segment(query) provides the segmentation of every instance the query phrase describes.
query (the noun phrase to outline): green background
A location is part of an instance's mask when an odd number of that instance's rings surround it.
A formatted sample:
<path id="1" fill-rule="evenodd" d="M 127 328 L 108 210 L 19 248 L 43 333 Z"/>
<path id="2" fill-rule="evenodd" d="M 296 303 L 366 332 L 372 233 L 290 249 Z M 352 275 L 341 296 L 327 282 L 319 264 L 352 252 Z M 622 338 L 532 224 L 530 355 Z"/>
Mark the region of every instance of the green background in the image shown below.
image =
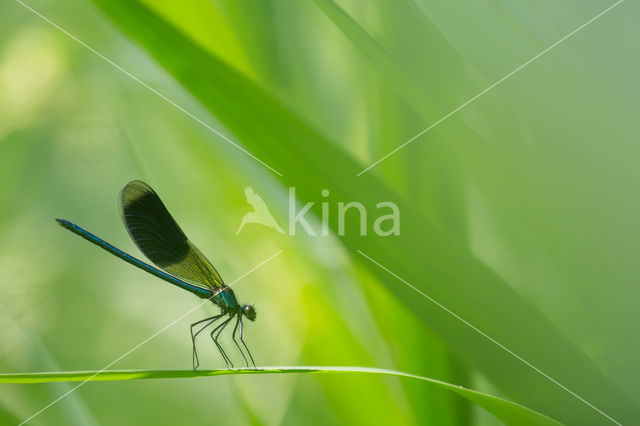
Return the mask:
<path id="1" fill-rule="evenodd" d="M 196 299 L 112 257 L 56 226 L 53 217 L 65 217 L 134 255 L 138 253 L 119 220 L 115 195 L 130 179 L 142 179 L 154 187 L 187 234 L 230 282 L 281 249 L 281 255 L 233 286 L 241 303 L 256 303 L 258 322 L 247 324 L 245 336 L 259 365 L 354 365 L 395 369 L 458 384 L 509 399 L 567 424 L 614 424 L 609 420 L 356 252 L 363 252 L 619 422 L 630 425 L 640 420 L 638 353 L 640 212 L 638 155 L 638 4 L 627 0 L 366 173 L 356 174 L 613 4 L 600 1 L 339 1 L 132 1 L 118 0 L 30 1 L 31 7 L 283 174 L 278 176 L 21 5 L 11 0 L 0 7 L 0 371 L 15 372 L 100 369 L 199 303 Z M 89 383 L 34 419 L 31 424 L 477 424 L 500 424 L 496 418 L 445 389 L 404 378 L 339 375 L 274 375 Z M 288 219 L 288 187 L 295 187 L 300 203 L 313 202 L 318 227 L 322 189 L 329 189 L 331 237 L 289 236 L 252 224 L 235 236 L 241 217 L 250 210 L 242 191 L 252 185 L 284 228 Z M 192 366 L 188 325 L 217 310 L 205 305 L 112 367 L 120 369 L 180 369 Z M 401 237 L 358 236 L 358 222 L 351 216 L 345 236 L 335 236 L 337 202 L 361 201 L 368 208 L 370 230 L 379 201 L 395 201 L 401 209 Z M 69 383 L 0 386 L 0 421 L 11 424 L 28 417 L 73 386 Z M 223 366 L 213 344 L 203 339 L 199 347 L 203 369 Z"/>

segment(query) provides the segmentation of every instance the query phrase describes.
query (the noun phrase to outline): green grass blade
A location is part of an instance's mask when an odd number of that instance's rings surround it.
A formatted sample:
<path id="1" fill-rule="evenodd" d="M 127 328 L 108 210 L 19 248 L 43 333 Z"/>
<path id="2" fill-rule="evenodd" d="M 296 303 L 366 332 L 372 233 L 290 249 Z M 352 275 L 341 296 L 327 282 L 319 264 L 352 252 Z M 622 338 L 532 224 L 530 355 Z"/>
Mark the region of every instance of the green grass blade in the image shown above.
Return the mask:
<path id="1" fill-rule="evenodd" d="M 429 94 L 413 81 L 410 77 L 375 40 L 332 0 L 314 0 L 317 5 L 327 16 L 381 71 L 413 108 L 420 112 L 423 118 L 434 117 L 439 113 L 433 106 Z"/>
<path id="2" fill-rule="evenodd" d="M 205 377 L 225 375 L 313 373 L 367 374 L 388 375 L 424 381 L 446 389 L 456 393 L 473 403 L 484 408 L 506 424 L 515 424 L 526 426 L 558 425 L 559 423 L 551 418 L 516 403 L 497 397 L 431 378 L 398 371 L 378 368 L 351 367 L 304 366 L 298 367 L 279 366 L 275 367 L 261 367 L 255 370 L 246 368 L 206 370 L 194 372 L 190 370 L 109 370 L 101 372 L 93 371 L 78 371 L 0 374 L 0 383 L 11 384 L 62 382 L 111 381 L 150 379 L 187 378 Z"/>

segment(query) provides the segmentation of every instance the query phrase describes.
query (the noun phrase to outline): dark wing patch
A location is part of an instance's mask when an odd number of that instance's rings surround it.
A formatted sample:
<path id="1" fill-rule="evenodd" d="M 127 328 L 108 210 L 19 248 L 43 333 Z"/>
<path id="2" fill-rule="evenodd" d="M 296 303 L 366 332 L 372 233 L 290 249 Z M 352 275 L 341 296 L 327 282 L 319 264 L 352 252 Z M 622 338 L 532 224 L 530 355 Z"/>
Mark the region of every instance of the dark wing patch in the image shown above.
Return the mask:
<path id="1" fill-rule="evenodd" d="M 158 196 L 149 185 L 140 181 L 131 181 L 122 190 L 119 197 L 121 215 L 126 228 L 134 242 L 147 258 L 162 269 L 178 278 L 194 284 L 210 288 L 218 288 L 224 286 L 222 279 L 211 263 L 204 256 L 188 239 L 168 211 Z"/>

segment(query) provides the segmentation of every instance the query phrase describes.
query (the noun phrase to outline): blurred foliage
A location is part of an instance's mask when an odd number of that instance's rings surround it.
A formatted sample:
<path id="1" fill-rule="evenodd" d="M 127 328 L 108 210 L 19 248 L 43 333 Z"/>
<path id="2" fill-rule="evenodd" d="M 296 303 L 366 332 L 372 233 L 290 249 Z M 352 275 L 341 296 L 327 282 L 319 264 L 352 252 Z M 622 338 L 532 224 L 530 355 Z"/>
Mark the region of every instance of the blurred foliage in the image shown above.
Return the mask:
<path id="1" fill-rule="evenodd" d="M 636 360 L 640 349 L 633 324 L 638 324 L 638 252 L 637 141 L 638 57 L 631 55 L 639 6 L 627 1 L 361 177 L 357 173 L 610 5 L 599 2 L 456 1 L 295 2 L 66 0 L 51 4 L 38 0 L 29 5 L 282 173 L 281 178 L 15 2 L 0 4 L 0 266 L 0 369 L 4 372 L 99 369 L 194 306 L 194 299 L 61 231 L 52 218 L 66 217 L 130 253 L 137 253 L 118 219 L 114 196 L 134 177 L 152 184 L 185 231 L 230 282 L 280 249 L 284 253 L 234 286 L 240 302 L 257 303 L 258 321 L 246 327 L 246 337 L 259 365 L 357 365 L 397 369 L 493 393 L 570 424 L 607 424 L 607 419 L 464 325 L 355 252 L 360 249 L 616 419 L 629 424 L 640 418 L 635 386 L 640 376 Z M 33 420 L 33 424 L 189 423 L 332 424 L 495 424 L 496 420 L 459 397 L 436 387 L 390 377 L 250 376 L 198 381 L 184 380 L 89 383 Z M 359 200 L 375 212 L 375 203 L 390 200 L 401 206 L 401 237 L 286 236 L 255 225 L 234 236 L 241 218 L 249 210 L 242 189 L 250 184 L 263 197 L 280 223 L 287 224 L 288 186 L 294 186 L 301 202 L 316 201 L 313 213 L 320 215 L 320 189 L 330 189 L 330 202 Z M 216 310 L 206 305 L 116 364 L 119 368 L 174 369 L 190 365 L 189 324 Z M 65 384 L 0 386 L 0 419 L 26 418 L 72 387 Z M 204 369 L 222 362 L 205 338 L 199 346 Z"/>

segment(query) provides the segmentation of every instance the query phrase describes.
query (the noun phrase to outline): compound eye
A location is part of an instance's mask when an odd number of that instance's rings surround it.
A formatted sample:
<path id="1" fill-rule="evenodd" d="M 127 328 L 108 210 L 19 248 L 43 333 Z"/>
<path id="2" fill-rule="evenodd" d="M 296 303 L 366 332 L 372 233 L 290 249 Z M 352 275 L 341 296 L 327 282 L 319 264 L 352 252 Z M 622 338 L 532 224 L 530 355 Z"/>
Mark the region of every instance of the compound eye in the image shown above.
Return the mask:
<path id="1" fill-rule="evenodd" d="M 244 312 L 246 316 L 249 320 L 255 320 L 256 314 L 255 309 L 250 305 L 246 305 L 244 308 Z"/>

